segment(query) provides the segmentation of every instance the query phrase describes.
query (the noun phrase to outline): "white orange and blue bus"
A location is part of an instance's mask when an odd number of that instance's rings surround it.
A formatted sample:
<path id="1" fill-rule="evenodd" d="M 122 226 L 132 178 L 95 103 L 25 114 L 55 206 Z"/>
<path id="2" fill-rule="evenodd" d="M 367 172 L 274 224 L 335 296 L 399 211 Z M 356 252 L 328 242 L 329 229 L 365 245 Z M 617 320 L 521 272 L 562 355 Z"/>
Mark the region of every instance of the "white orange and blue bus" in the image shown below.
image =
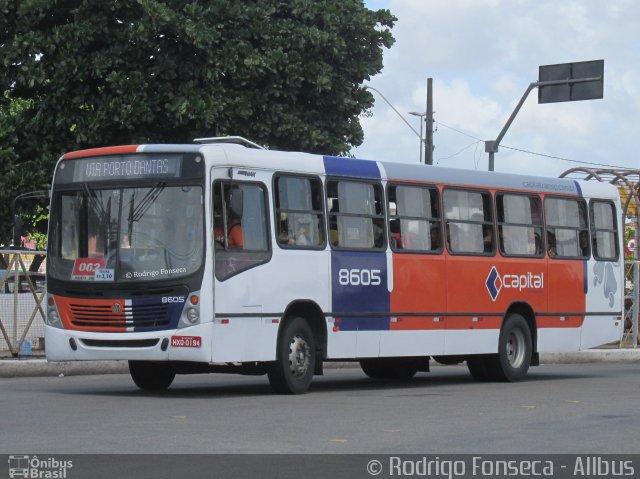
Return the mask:
<path id="1" fill-rule="evenodd" d="M 304 393 L 327 361 L 357 361 L 371 378 L 410 378 L 418 371 L 428 371 L 430 357 L 442 363 L 466 363 L 474 379 L 513 381 L 523 378 L 542 352 L 576 351 L 619 340 L 623 331 L 620 203 L 616 187 L 599 183 L 352 159 L 245 147 L 231 140 L 205 139 L 190 145 L 137 145 L 91 149 L 67 154 L 58 161 L 53 180 L 48 243 L 46 353 L 50 361 L 128 360 L 133 381 L 144 390 L 169 388 L 176 374 L 223 372 L 267 375 L 274 389 L 282 393 Z"/>

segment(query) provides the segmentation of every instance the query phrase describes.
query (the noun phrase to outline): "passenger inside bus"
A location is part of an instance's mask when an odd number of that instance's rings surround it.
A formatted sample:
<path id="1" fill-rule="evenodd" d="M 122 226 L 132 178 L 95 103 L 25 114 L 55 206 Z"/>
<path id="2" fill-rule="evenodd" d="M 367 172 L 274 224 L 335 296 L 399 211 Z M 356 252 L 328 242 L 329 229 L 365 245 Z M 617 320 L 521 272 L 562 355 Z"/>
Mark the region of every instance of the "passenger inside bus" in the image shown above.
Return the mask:
<path id="1" fill-rule="evenodd" d="M 554 257 L 557 255 L 555 234 L 551 231 L 547 231 L 547 235 L 548 253 L 549 257 Z"/>
<path id="2" fill-rule="evenodd" d="M 579 240 L 580 250 L 581 256 L 585 257 L 588 256 L 589 252 L 589 237 L 588 232 L 583 230 L 579 234 Z"/>
<path id="3" fill-rule="evenodd" d="M 227 247 L 230 249 L 242 249 L 244 244 L 242 227 L 239 219 L 234 214 L 229 214 L 227 222 Z M 214 231 L 214 235 L 217 248 L 223 248 L 225 243 L 224 230 L 222 218 L 218 218 L 216 223 L 217 223 Z"/>
<path id="4" fill-rule="evenodd" d="M 397 249 L 403 249 L 403 244 L 400 229 L 400 221 L 396 219 L 389 221 L 390 233 L 390 239 L 392 248 Z"/>
<path id="5" fill-rule="evenodd" d="M 486 223 L 483 227 L 483 248 L 485 253 L 493 252 L 493 230 L 491 225 L 486 225 Z"/>

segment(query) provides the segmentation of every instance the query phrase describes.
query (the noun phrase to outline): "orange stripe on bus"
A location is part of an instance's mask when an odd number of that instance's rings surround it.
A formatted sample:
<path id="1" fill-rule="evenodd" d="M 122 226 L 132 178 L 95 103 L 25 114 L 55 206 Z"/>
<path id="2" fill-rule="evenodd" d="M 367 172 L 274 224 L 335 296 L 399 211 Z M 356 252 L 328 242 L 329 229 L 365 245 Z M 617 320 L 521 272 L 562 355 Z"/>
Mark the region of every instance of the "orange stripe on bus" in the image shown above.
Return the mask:
<path id="1" fill-rule="evenodd" d="M 99 156 L 122 154 L 132 153 L 136 153 L 140 145 L 121 145 L 123 146 L 108 147 L 96 148 L 76 151 L 67 153 L 62 157 L 65 159 L 71 159 L 84 157 Z"/>

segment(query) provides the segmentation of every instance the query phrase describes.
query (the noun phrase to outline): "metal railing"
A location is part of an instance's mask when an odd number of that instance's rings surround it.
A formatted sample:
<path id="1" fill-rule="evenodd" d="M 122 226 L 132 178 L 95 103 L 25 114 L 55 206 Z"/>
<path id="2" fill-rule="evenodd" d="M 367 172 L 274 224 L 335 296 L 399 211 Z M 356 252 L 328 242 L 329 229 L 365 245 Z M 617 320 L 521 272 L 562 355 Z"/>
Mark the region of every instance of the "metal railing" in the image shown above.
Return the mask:
<path id="1" fill-rule="evenodd" d="M 0 324 L 0 355 L 10 355 L 16 357 L 23 355 L 29 355 L 35 352 L 44 353 L 44 326 L 45 314 L 43 302 L 46 295 L 45 278 L 44 273 L 46 266 L 46 253 L 38 251 L 26 251 L 0 250 Z"/>
<path id="2" fill-rule="evenodd" d="M 43 301 L 46 296 L 46 290 L 44 282 L 44 272 L 46 268 L 46 253 L 37 251 L 22 251 L 0 250 L 0 259 L 4 264 L 0 269 L 0 354 L 17 357 L 23 354 L 44 354 L 44 328 L 45 314 Z M 640 298 L 639 285 L 640 261 L 627 259 L 624 263 L 624 289 L 625 293 L 624 316 L 624 332 L 619 346 L 636 348 L 638 344 L 638 326 L 640 314 Z"/>
<path id="3" fill-rule="evenodd" d="M 640 261 L 636 260 L 626 260 L 624 264 L 624 288 L 625 294 L 624 317 L 625 324 L 623 336 L 620 343 L 620 347 L 631 347 L 636 348 L 638 345 L 638 328 L 640 313 L 640 294 L 639 289 L 640 283 L 639 279 L 640 265 Z"/>

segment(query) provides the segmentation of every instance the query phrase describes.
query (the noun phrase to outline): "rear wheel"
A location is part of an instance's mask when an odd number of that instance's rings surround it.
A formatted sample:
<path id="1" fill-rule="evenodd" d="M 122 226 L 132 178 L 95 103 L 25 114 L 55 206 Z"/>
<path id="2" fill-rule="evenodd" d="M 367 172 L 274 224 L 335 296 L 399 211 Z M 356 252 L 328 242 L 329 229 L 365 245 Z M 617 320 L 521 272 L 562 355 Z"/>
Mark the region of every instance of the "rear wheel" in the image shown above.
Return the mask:
<path id="1" fill-rule="evenodd" d="M 308 323 L 303 318 L 295 317 L 286 323 L 281 333 L 277 347 L 276 361 L 269 366 L 267 374 L 271 385 L 275 391 L 281 394 L 300 394 L 307 391 L 311 383 L 315 367 L 316 355 L 314 338 Z"/>
<path id="2" fill-rule="evenodd" d="M 532 351 L 532 336 L 527 321 L 519 314 L 511 314 L 506 318 L 500 333 L 498 349 L 498 354 L 471 356 L 467 358 L 467 365 L 473 378 L 478 381 L 503 381 L 512 382 L 521 380 L 525 377 L 531 363 Z"/>
<path id="3" fill-rule="evenodd" d="M 467 360 L 467 366 L 471 375 L 474 380 L 482 382 L 490 381 L 492 379 L 488 365 L 487 357 L 479 355 L 477 356 L 469 357 Z"/>
<path id="4" fill-rule="evenodd" d="M 412 358 L 377 358 L 375 359 L 364 359 L 360 361 L 361 368 L 366 375 L 374 379 L 388 379 L 407 380 L 413 377 L 417 372 L 419 368 L 419 361 Z"/>
<path id="5" fill-rule="evenodd" d="M 511 314 L 506 320 L 502 328 L 500 335 L 498 357 L 497 357 L 495 373 L 498 379 L 511 382 L 523 379 L 526 375 L 531 363 L 532 351 L 532 337 L 529 326 L 524 317 L 519 314 Z"/>
<path id="6" fill-rule="evenodd" d="M 140 389 L 147 390 L 165 390 L 171 385 L 175 377 L 175 372 L 169 363 L 161 363 L 146 361 L 129 361 L 129 371 L 134 382 Z"/>

